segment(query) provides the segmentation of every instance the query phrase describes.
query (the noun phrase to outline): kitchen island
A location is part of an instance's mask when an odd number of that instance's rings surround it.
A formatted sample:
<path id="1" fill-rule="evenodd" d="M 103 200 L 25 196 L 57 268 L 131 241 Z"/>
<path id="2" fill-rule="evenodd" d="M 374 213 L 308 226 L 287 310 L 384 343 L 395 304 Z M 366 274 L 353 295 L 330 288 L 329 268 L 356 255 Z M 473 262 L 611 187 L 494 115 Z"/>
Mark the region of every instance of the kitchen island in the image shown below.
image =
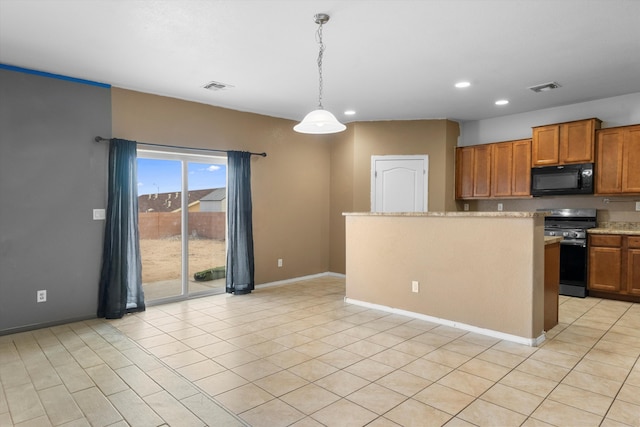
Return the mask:
<path id="1" fill-rule="evenodd" d="M 345 213 L 346 227 L 346 302 L 385 310 L 532 346 L 536 346 L 544 340 L 544 267 L 545 263 L 544 212 L 428 212 L 424 213 Z"/>
<path id="2" fill-rule="evenodd" d="M 560 243 L 564 237 L 552 236 L 545 236 L 544 265 L 544 330 L 548 331 L 558 324 L 559 320 L 560 260 Z"/>

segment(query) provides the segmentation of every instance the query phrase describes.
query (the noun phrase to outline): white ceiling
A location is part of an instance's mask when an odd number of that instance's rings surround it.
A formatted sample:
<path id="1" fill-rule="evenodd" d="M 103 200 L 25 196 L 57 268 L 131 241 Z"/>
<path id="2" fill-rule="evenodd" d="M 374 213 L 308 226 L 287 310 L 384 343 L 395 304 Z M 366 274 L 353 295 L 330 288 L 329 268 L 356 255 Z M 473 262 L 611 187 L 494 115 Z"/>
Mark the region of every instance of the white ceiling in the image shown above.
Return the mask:
<path id="1" fill-rule="evenodd" d="M 179 98 L 232 109 L 297 120 L 317 107 L 318 89 L 316 26 L 313 18 L 316 13 L 327 13 L 332 17 L 324 27 L 324 106 L 344 122 L 378 120 L 445 118 L 456 120 L 476 120 L 627 94 L 640 92 L 640 0 L 208 0 L 0 0 L 0 63 L 106 83 L 118 87 Z M 535 93 L 526 88 L 555 80 L 563 87 L 551 92 Z M 201 87 L 212 80 L 234 86 L 222 91 L 207 91 Z M 454 88 L 454 82 L 469 80 L 473 86 L 463 90 Z M 493 102 L 503 97 L 511 101 L 507 106 L 497 107 Z M 347 108 L 357 110 L 355 117 L 342 115 Z"/>

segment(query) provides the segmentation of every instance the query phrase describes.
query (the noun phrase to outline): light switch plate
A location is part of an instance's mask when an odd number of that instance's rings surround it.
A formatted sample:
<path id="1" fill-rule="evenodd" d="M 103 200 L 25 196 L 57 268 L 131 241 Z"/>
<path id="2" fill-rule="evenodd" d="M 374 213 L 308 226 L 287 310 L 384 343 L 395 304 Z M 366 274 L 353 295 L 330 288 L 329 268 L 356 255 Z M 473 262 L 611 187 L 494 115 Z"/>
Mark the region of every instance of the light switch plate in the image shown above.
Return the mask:
<path id="1" fill-rule="evenodd" d="M 105 209 L 93 209 L 93 220 L 105 220 L 106 218 L 106 214 Z"/>
<path id="2" fill-rule="evenodd" d="M 635 205 L 635 209 L 636 211 L 640 211 L 640 201 L 636 201 Z"/>

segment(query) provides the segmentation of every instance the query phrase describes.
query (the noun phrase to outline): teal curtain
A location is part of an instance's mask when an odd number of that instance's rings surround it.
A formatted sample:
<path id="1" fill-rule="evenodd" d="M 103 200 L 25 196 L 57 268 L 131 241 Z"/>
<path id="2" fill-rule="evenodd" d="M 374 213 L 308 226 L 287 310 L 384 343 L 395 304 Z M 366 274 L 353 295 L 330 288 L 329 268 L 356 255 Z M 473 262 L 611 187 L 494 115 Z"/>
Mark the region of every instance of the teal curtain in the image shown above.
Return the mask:
<path id="1" fill-rule="evenodd" d="M 254 258 L 252 220 L 251 177 L 250 163 L 251 153 L 247 152 L 229 151 L 227 160 L 228 168 L 227 221 L 228 242 L 226 272 L 226 292 L 238 295 L 250 293 L 254 288 Z"/>
<path id="2" fill-rule="evenodd" d="M 109 155 L 108 202 L 107 206 L 102 265 L 99 291 L 98 316 L 109 319 L 122 318 L 126 312 L 145 311 L 141 272 L 142 269 L 139 244 L 137 178 L 137 155 L 136 142 L 119 139 L 110 139 Z"/>

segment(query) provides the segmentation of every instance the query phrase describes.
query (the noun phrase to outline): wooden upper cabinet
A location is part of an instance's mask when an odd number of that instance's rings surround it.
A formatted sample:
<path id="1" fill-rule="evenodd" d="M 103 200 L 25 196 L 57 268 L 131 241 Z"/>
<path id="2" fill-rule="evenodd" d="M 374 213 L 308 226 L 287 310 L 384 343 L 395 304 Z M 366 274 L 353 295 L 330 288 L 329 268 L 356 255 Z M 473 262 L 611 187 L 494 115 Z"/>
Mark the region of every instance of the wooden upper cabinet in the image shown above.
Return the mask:
<path id="1" fill-rule="evenodd" d="M 532 155 L 532 167 L 582 163 L 594 163 L 595 143 L 595 130 L 600 128 L 601 122 L 598 118 L 583 120 L 537 127 L 533 128 Z"/>
<path id="2" fill-rule="evenodd" d="M 595 130 L 600 128 L 601 121 L 597 119 L 589 119 L 580 121 L 565 123 L 560 125 L 560 162 L 564 164 L 575 163 L 594 163 Z"/>
<path id="3" fill-rule="evenodd" d="M 530 196 L 531 162 L 531 153 L 532 139 L 513 141 L 513 158 L 512 181 L 512 196 Z"/>
<path id="4" fill-rule="evenodd" d="M 474 163 L 474 178 L 473 193 L 474 197 L 490 197 L 491 193 L 491 163 L 492 145 L 485 145 L 475 146 Z"/>
<path id="5" fill-rule="evenodd" d="M 473 198 L 473 167 L 475 150 L 472 146 L 470 147 L 456 148 L 456 199 Z"/>
<path id="6" fill-rule="evenodd" d="M 492 188 L 491 197 L 500 197 L 525 196 L 530 195 L 530 175 L 531 153 L 531 139 L 519 140 L 493 144 L 492 165 L 492 179 L 491 177 Z"/>
<path id="7" fill-rule="evenodd" d="M 624 193 L 629 194 L 640 193 L 640 125 L 602 129 L 596 132 L 596 168 L 595 172 L 596 180 L 595 194 L 617 194 Z"/>
<path id="8" fill-rule="evenodd" d="M 532 166 L 543 166 L 559 164 L 559 151 L 560 129 L 560 125 L 549 125 L 540 127 L 533 128 L 532 151 Z"/>
<path id="9" fill-rule="evenodd" d="M 492 171 L 492 178 L 491 180 L 492 186 L 491 196 L 497 197 L 512 196 L 513 155 L 513 145 L 508 142 L 494 144 L 493 148 Z"/>
<path id="10" fill-rule="evenodd" d="M 627 193 L 640 193 L 640 125 L 625 128 L 624 134 L 622 176 L 622 192 Z"/>
<path id="11" fill-rule="evenodd" d="M 491 145 L 479 145 L 475 146 L 462 147 L 456 149 L 456 199 L 485 198 L 490 196 L 491 188 L 490 184 L 491 180 L 491 157 L 492 149 Z"/>
<path id="12" fill-rule="evenodd" d="M 597 132 L 596 141 L 596 152 L 595 191 L 596 194 L 609 194 L 621 192 L 622 186 L 622 174 L 623 136 L 624 132 L 622 128 L 609 128 Z"/>
<path id="13" fill-rule="evenodd" d="M 456 148 L 456 199 L 464 199 L 483 198 L 526 197 L 530 194 L 531 146 L 531 139 L 520 140 Z"/>

